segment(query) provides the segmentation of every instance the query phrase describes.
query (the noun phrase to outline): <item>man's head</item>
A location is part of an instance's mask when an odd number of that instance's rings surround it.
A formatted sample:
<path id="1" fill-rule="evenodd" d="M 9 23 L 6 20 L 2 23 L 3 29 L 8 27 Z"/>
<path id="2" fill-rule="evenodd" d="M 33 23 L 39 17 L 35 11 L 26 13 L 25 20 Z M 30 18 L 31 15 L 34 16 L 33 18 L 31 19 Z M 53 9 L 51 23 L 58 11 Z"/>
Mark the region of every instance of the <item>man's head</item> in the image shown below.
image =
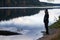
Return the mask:
<path id="1" fill-rule="evenodd" d="M 45 14 L 48 14 L 48 9 L 45 9 Z"/>

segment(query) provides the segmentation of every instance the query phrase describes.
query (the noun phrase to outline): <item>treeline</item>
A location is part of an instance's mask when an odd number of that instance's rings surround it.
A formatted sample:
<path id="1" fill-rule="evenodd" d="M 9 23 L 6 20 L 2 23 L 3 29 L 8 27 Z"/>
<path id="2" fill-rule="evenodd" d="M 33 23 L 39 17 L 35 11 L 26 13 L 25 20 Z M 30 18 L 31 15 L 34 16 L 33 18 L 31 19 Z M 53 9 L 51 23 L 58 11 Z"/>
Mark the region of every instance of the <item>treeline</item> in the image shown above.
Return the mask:
<path id="1" fill-rule="evenodd" d="M 22 7 L 29 6 L 27 7 L 34 6 L 34 7 L 37 6 L 59 6 L 60 4 L 54 4 L 43 2 L 38 1 L 40 0 L 0 0 L 0 7 Z"/>
<path id="2" fill-rule="evenodd" d="M 24 6 L 33 6 L 40 5 L 40 4 L 39 0 L 1 0 L 0 3 L 1 8 L 2 6 L 6 7 L 7 5 L 7 7 L 12 6 L 10 7 L 17 6 L 17 7 Z"/>

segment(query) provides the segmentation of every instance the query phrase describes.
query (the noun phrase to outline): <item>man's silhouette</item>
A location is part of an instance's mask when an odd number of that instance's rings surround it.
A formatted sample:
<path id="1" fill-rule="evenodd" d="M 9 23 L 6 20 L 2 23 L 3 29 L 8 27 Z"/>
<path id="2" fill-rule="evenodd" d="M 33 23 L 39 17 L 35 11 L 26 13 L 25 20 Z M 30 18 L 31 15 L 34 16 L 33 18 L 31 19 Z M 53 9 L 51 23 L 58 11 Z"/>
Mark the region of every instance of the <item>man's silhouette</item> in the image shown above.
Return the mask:
<path id="1" fill-rule="evenodd" d="M 48 28 L 49 18 L 48 10 L 46 8 L 45 12 L 44 21 L 46 32 L 46 34 L 49 34 Z"/>

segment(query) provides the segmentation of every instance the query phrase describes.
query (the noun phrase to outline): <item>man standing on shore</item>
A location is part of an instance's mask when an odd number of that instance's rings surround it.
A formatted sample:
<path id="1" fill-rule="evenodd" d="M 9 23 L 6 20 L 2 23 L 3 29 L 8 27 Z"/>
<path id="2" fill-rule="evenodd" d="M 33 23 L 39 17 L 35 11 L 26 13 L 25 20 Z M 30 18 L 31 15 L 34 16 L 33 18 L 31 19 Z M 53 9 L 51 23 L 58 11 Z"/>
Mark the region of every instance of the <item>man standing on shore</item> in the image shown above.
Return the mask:
<path id="1" fill-rule="evenodd" d="M 46 32 L 46 34 L 49 34 L 48 26 L 49 20 L 48 8 L 47 10 L 46 8 L 45 12 L 44 21 Z"/>

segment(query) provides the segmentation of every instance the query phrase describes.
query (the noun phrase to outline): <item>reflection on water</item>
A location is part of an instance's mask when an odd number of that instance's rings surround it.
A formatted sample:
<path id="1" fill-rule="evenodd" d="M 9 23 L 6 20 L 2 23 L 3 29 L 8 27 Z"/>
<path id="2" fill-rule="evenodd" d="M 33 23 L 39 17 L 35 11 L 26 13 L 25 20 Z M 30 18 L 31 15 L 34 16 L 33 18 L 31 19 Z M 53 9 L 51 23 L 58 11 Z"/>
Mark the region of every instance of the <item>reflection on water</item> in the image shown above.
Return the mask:
<path id="1" fill-rule="evenodd" d="M 28 16 L 33 15 L 39 12 L 41 10 L 37 8 L 33 8 L 31 9 L 0 9 L 0 19 L 3 20 L 7 20 L 15 18 L 24 16 Z"/>
<path id="2" fill-rule="evenodd" d="M 9 40 L 11 38 L 12 39 L 12 37 L 14 37 L 13 39 L 14 40 L 14 39 L 17 39 L 18 36 L 18 39 L 23 40 L 24 39 L 24 40 L 30 40 L 31 39 L 31 40 L 35 40 L 41 37 L 43 37 L 43 33 L 41 33 L 41 31 L 45 31 L 45 28 L 44 28 L 43 18 L 45 13 L 44 13 L 44 10 L 40 11 L 38 14 L 35 15 L 32 15 L 32 16 L 18 17 L 18 18 L 15 18 L 8 21 L 2 21 L 0 22 L 0 29 L 2 29 L 2 30 L 16 31 L 16 32 L 19 32 L 22 33 L 23 35 L 18 35 L 17 37 L 16 36 L 8 37 Z M 54 22 L 56 22 L 56 20 L 58 20 L 58 17 L 60 15 L 59 13 L 60 13 L 60 9 L 52 9 L 52 10 L 48 10 L 49 11 L 49 25 L 53 24 Z M 57 10 L 59 10 L 58 12 Z M 20 38 L 21 36 L 22 38 Z M 55 12 L 56 11 L 56 12 Z M 1 37 L 2 38 L 2 37 Z M 16 38 L 15 37 L 16 37 Z M 26 38 L 25 38 L 26 37 Z"/>

